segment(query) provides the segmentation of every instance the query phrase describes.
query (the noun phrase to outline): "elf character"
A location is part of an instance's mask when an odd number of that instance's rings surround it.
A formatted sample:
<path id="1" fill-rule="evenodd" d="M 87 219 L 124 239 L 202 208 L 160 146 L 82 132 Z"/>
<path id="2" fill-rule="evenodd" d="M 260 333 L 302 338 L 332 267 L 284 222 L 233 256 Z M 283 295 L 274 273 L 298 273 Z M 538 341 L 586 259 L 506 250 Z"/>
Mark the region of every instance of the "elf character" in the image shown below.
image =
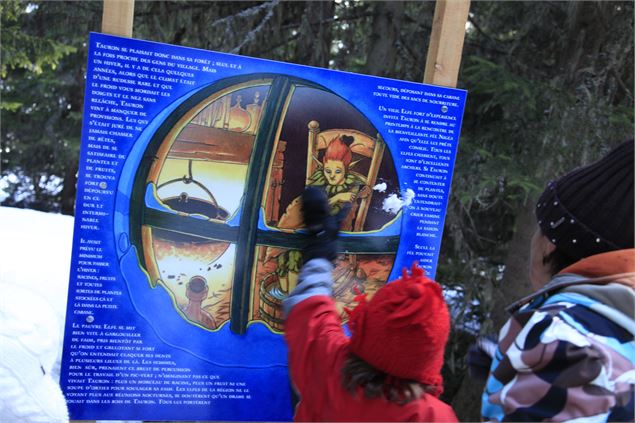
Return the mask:
<path id="1" fill-rule="evenodd" d="M 337 136 L 330 140 L 322 158 L 322 161 L 318 163 L 318 167 L 309 178 L 307 185 L 321 187 L 326 193 L 333 213 L 339 212 L 344 204 L 351 203 L 352 207 L 342 223 L 342 230 L 349 231 L 353 230 L 353 221 L 358 207 L 357 200 L 369 196 L 370 188 L 366 185 L 366 181 L 359 175 L 351 170 L 353 154 L 349 146 L 354 140 L 353 136 Z M 298 196 L 291 202 L 278 222 L 277 227 L 284 229 L 296 229 L 302 226 L 301 200 Z"/>
<path id="2" fill-rule="evenodd" d="M 371 191 L 362 177 L 351 170 L 353 154 L 349 146 L 354 140 L 353 136 L 339 135 L 331 139 L 317 168 L 309 178 L 308 185 L 322 188 L 328 197 L 328 201 L 333 213 L 338 213 L 342 208 L 344 204 L 351 204 L 350 210 L 342 222 L 342 229 L 348 231 L 353 230 L 353 222 L 359 206 L 357 200 L 368 196 Z M 296 286 L 300 255 L 297 251 L 285 251 L 278 248 L 268 248 L 265 262 L 276 257 L 278 266 L 277 271 L 281 282 L 280 287 L 283 294 L 287 294 Z M 278 222 L 277 226 L 282 229 L 299 229 L 303 224 L 301 209 L 301 197 L 296 197 L 288 206 Z"/>
<path id="3" fill-rule="evenodd" d="M 405 268 L 402 278 L 388 283 L 377 291 L 369 302 L 361 295 L 359 305 L 349 313 L 350 338 L 345 335 L 332 295 L 332 280 L 333 262 L 337 255 L 337 238 L 339 227 L 348 210 L 345 206 L 335 215 L 331 214 L 328 199 L 323 190 L 308 186 L 302 196 L 304 218 L 309 235 L 309 244 L 303 252 L 304 264 L 300 272 L 299 283 L 283 303 L 285 315 L 285 337 L 289 351 L 289 370 L 293 384 L 300 398 L 294 417 L 295 421 L 458 421 L 452 408 L 438 399 L 444 385 L 440 373 L 450 326 L 449 313 L 439 285 L 424 276 L 423 270 L 414 265 L 409 276 Z"/>

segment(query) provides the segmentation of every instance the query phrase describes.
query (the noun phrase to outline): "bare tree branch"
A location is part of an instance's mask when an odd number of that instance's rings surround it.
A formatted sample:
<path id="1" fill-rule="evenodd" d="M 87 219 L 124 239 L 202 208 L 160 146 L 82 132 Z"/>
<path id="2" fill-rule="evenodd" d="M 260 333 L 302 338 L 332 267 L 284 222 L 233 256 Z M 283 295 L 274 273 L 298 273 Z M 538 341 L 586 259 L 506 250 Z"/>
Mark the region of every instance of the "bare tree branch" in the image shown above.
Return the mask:
<path id="1" fill-rule="evenodd" d="M 261 31 L 273 16 L 273 12 L 275 8 L 279 3 L 279 0 L 271 0 L 273 1 L 263 4 L 266 5 L 268 9 L 267 13 L 260 23 L 251 31 L 247 33 L 245 37 L 241 43 L 236 47 L 229 51 L 231 52 L 229 53 L 238 54 L 243 47 L 248 44 L 254 41 L 258 33 L 262 32 Z M 235 16 L 239 17 L 243 17 L 250 9 L 239 13 Z M 255 13 L 250 12 L 249 14 L 252 15 Z"/>
<path id="2" fill-rule="evenodd" d="M 262 3 L 262 4 L 245 9 L 235 14 L 219 19 L 212 23 L 210 29 L 214 29 L 222 24 L 226 24 L 226 28 L 236 19 L 245 18 L 249 18 L 259 14 L 263 10 L 267 10 L 269 14 L 274 7 L 279 3 L 279 0 L 271 0 L 273 1 Z"/>

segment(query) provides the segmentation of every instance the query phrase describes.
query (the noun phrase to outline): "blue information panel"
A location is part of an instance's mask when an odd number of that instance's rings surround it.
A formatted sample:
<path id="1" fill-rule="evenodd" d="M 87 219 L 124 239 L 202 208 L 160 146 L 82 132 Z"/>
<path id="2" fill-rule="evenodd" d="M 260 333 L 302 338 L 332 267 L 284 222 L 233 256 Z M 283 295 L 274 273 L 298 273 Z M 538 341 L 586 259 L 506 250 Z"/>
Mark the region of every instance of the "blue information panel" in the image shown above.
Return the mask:
<path id="1" fill-rule="evenodd" d="M 298 198 L 307 184 L 324 188 L 335 211 L 348 202 L 353 205 L 343 224 L 341 252 L 334 271 L 334 295 L 339 311 L 351 303 L 358 290 L 371 294 L 416 260 L 434 276 L 466 95 L 459 90 L 269 61 L 93 33 L 90 40 L 72 262 L 61 381 L 73 419 L 216 420 L 292 420 L 291 386 L 287 371 L 281 302 L 296 285 L 305 241 Z"/>

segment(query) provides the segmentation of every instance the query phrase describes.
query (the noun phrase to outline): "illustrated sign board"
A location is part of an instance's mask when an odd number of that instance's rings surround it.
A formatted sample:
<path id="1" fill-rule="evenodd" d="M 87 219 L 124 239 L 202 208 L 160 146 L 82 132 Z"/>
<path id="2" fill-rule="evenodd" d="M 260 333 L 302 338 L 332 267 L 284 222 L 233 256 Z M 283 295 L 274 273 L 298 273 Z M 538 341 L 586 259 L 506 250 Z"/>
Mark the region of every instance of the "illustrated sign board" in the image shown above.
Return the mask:
<path id="1" fill-rule="evenodd" d="M 371 294 L 417 260 L 434 276 L 466 95 L 465 91 L 243 57 L 94 33 L 90 37 L 72 262 L 61 382 L 73 419 L 180 420 L 291 420 L 292 411 L 291 387 L 287 370 L 281 302 L 296 284 L 306 238 L 301 223 L 299 196 L 307 184 L 323 187 L 335 212 L 346 203 L 353 204 L 343 223 L 340 254 L 333 274 L 335 299 L 339 310 L 352 302 L 357 289 Z"/>

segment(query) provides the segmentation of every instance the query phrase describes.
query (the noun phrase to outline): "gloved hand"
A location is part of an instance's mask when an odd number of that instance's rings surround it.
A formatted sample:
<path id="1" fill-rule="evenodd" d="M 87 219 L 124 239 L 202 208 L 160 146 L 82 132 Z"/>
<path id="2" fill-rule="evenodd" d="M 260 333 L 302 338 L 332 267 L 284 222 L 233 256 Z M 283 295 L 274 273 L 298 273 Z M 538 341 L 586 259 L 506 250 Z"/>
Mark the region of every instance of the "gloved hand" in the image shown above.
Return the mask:
<path id="1" fill-rule="evenodd" d="M 476 342 L 469 347 L 467 357 L 468 370 L 471 377 L 477 380 L 484 381 L 487 379 L 491 365 L 497 346 L 497 342 L 495 337 L 490 335 L 486 336 L 478 337 Z"/>
<path id="2" fill-rule="evenodd" d="M 326 193 L 322 189 L 315 187 L 307 187 L 302 195 L 302 211 L 305 224 L 310 236 L 308 243 L 303 252 L 303 257 L 304 263 L 315 258 L 323 258 L 333 262 L 337 257 L 337 239 L 341 223 L 350 210 L 351 206 L 349 203 L 345 204 L 339 212 L 335 215 L 331 215 L 330 210 L 331 210 Z"/>

